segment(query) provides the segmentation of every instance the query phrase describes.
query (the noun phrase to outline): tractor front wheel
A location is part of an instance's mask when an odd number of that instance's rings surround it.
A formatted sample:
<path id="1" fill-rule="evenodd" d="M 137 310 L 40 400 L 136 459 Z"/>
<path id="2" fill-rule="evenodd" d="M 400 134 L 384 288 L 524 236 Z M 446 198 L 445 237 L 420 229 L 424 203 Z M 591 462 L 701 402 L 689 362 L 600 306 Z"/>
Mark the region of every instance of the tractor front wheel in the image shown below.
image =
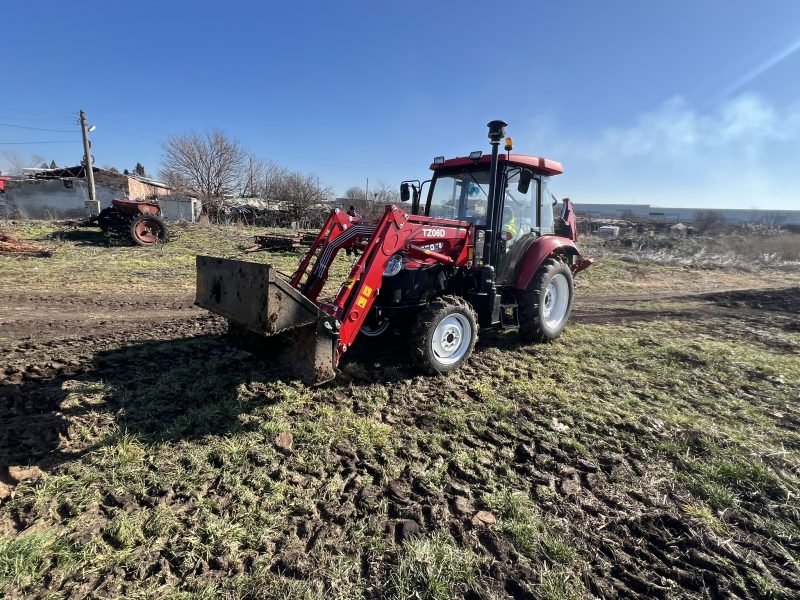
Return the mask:
<path id="1" fill-rule="evenodd" d="M 566 325 L 570 315 L 574 291 L 573 276 L 568 266 L 560 259 L 547 259 L 536 274 L 527 290 L 518 294 L 519 334 L 524 342 L 543 342 L 555 340 L 560 336 Z"/>
<path id="2" fill-rule="evenodd" d="M 415 353 L 423 370 L 429 374 L 446 373 L 456 370 L 466 362 L 472 352 L 477 339 L 478 326 L 475 312 L 467 302 L 460 298 L 452 296 L 445 296 L 435 300 L 425 309 L 419 315 L 412 331 L 413 340 L 416 344 Z"/>
<path id="3" fill-rule="evenodd" d="M 124 222 L 124 220 L 117 209 L 112 207 L 103 208 L 94 220 L 104 233 L 111 231 L 118 227 L 120 222 Z"/>
<path id="4" fill-rule="evenodd" d="M 142 246 L 146 246 L 158 243 L 165 243 L 168 238 L 168 234 L 166 225 L 161 218 L 151 214 L 139 214 L 130 222 L 129 231 L 129 238 L 136 244 Z"/>
<path id="5" fill-rule="evenodd" d="M 365 336 L 371 338 L 376 338 L 381 336 L 389 330 L 391 326 L 389 319 L 384 318 L 377 322 L 365 322 L 360 329 L 360 333 Z"/>

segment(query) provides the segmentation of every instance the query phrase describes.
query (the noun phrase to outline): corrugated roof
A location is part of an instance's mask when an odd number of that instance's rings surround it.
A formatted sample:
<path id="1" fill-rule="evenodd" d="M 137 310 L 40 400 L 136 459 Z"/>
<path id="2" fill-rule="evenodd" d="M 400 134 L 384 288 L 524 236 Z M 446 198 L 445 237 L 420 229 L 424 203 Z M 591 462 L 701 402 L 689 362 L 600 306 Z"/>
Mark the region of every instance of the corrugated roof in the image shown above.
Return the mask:
<path id="1" fill-rule="evenodd" d="M 81 165 L 76 166 L 52 169 L 40 169 L 27 173 L 27 177 L 33 179 L 49 179 L 72 178 L 86 178 L 85 166 Z M 131 178 L 146 184 L 166 189 L 170 189 L 168 185 L 162 182 L 146 177 L 131 173 L 127 174 L 112 171 L 96 167 L 92 167 L 94 173 L 100 173 L 108 175 Z"/>

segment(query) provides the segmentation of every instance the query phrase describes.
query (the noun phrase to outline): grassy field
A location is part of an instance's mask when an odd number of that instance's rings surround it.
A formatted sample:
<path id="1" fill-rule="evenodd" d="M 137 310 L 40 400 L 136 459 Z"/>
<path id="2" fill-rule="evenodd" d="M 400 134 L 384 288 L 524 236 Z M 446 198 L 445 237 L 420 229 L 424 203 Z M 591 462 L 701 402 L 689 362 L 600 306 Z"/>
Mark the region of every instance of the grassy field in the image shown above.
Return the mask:
<path id="1" fill-rule="evenodd" d="M 484 331 L 467 367 L 447 377 L 420 376 L 401 337 L 357 341 L 334 382 L 308 389 L 262 360 L 227 343 L 222 322 L 191 307 L 195 253 L 240 257 L 254 230 L 196 226 L 178 229 L 174 242 L 153 250 L 106 244 L 102 236 L 37 222 L 0 226 L 53 248 L 53 257 L 40 259 L 0 258 L 0 595 L 12 598 L 431 598 L 795 598 L 800 583 L 800 273 L 790 268 L 708 268 L 607 256 L 580 276 L 572 322 L 558 343 L 521 346 L 514 332 Z M 256 253 L 248 257 L 291 273 L 299 255 Z M 333 269 L 333 289 L 349 270 L 344 256 Z"/>

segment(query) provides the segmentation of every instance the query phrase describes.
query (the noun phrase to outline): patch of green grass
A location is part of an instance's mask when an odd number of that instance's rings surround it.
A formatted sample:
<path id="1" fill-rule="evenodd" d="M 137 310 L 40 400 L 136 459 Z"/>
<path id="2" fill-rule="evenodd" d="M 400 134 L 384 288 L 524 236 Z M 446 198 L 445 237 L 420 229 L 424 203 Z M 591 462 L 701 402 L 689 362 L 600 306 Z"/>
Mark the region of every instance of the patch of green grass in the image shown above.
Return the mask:
<path id="1" fill-rule="evenodd" d="M 503 489 L 496 492 L 484 495 L 482 501 L 498 515 L 498 527 L 510 536 L 518 552 L 531 559 L 546 559 L 556 564 L 571 565 L 579 559 L 578 553 L 555 532 L 552 522 L 543 516 L 534 503 L 523 493 Z"/>
<path id="2" fill-rule="evenodd" d="M 758 597 L 767 600 L 777 599 L 785 597 L 783 591 L 779 585 L 776 585 L 776 582 L 768 580 L 762 576 L 754 572 L 748 572 L 746 577 L 750 585 L 748 586 L 754 590 Z"/>
<path id="3" fill-rule="evenodd" d="M 447 534 L 436 532 L 429 537 L 416 538 L 406 541 L 390 579 L 391 597 L 397 600 L 417 599 L 422 600 L 446 600 L 453 597 L 458 588 L 467 589 L 476 583 L 479 560 L 469 549 L 458 547 Z"/>
<path id="4" fill-rule="evenodd" d="M 363 597 L 362 591 L 364 582 L 361 577 L 359 562 L 352 557 L 341 555 L 335 555 L 327 558 L 324 577 L 327 582 L 325 593 L 326 597 L 336 600 L 354 600 Z"/>
<path id="5" fill-rule="evenodd" d="M 201 557 L 207 561 L 216 556 L 234 555 L 247 537 L 247 532 L 241 524 L 216 515 L 209 511 L 203 511 L 195 516 L 195 525 L 192 530 L 183 540 L 192 555 Z"/>
<path id="6" fill-rule="evenodd" d="M 538 597 L 544 600 L 582 600 L 592 597 L 587 591 L 580 579 L 574 573 L 559 567 L 552 568 L 545 566 L 539 574 L 540 580 L 535 587 Z"/>
<path id="7" fill-rule="evenodd" d="M 346 439 L 352 442 L 360 449 L 365 452 L 372 453 L 385 448 L 390 442 L 391 426 L 377 420 L 371 416 L 362 416 L 344 407 L 336 408 L 332 406 L 320 404 L 314 408 L 308 418 L 304 418 L 294 429 L 296 441 L 301 445 L 305 445 L 304 452 L 313 453 L 337 440 Z"/>
<path id="8" fill-rule="evenodd" d="M 23 279 L 29 291 L 48 291 L 59 290 L 63 293 L 83 293 L 125 286 L 125 293 L 146 295 L 151 298 L 191 293 L 194 287 L 196 254 L 203 254 L 271 264 L 283 273 L 293 273 L 302 256 L 302 252 L 260 252 L 247 254 L 242 251 L 253 244 L 253 235 L 264 233 L 265 229 L 223 225 L 170 223 L 171 239 L 169 243 L 155 247 L 134 247 L 113 238 L 106 238 L 98 229 L 74 230 L 61 228 L 56 222 L 20 222 L 14 225 L 3 224 L 3 228 L 24 239 L 34 240 L 52 251 L 52 256 L 45 259 L 19 259 L 12 257 L 0 257 L 0 286 L 5 287 Z M 349 271 L 352 261 L 341 253 L 331 265 L 331 282 L 325 293 L 335 292 Z"/>
<path id="9" fill-rule="evenodd" d="M 683 507 L 685 514 L 690 517 L 699 521 L 716 533 L 719 534 L 725 533 L 727 529 L 724 523 L 718 518 L 716 514 L 706 506 L 692 504 L 688 504 Z"/>
<path id="10" fill-rule="evenodd" d="M 785 488 L 781 479 L 770 469 L 744 456 L 732 453 L 727 456 L 717 455 L 710 457 L 682 461 L 683 470 L 678 474 L 681 481 L 693 492 L 705 500 L 714 508 L 721 509 L 734 507 L 741 501 L 765 503 L 788 500 L 790 492 Z"/>
<path id="11" fill-rule="evenodd" d="M 0 539 L 0 592 L 10 589 L 12 585 L 22 589 L 36 584 L 47 572 L 56 571 L 64 574 L 80 562 L 80 550 L 63 537 L 55 528 L 30 532 L 8 539 Z"/>
<path id="12" fill-rule="evenodd" d="M 124 512 L 119 512 L 105 529 L 105 534 L 107 538 L 116 548 L 123 549 L 129 549 L 139 544 L 144 541 L 144 533 L 142 528 L 140 512 L 133 516 Z"/>
<path id="13" fill-rule="evenodd" d="M 155 507 L 148 513 L 142 526 L 142 531 L 145 536 L 149 538 L 160 539 L 168 539 L 178 528 L 180 524 L 179 520 L 172 510 L 167 506 L 160 506 Z"/>

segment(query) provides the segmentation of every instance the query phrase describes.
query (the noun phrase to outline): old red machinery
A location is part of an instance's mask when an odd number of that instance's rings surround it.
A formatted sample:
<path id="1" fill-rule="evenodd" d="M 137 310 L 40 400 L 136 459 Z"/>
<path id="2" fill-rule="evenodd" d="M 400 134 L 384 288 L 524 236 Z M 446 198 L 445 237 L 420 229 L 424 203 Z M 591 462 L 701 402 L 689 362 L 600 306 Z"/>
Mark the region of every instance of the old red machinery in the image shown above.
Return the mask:
<path id="1" fill-rule="evenodd" d="M 112 200 L 111 206 L 104 209 L 96 216 L 89 219 L 80 224 L 88 226 L 97 225 L 106 233 L 111 232 L 128 239 L 135 244 L 145 246 L 166 242 L 168 238 L 167 226 L 160 217 L 161 210 L 158 204 L 154 202 L 123 198 Z"/>

